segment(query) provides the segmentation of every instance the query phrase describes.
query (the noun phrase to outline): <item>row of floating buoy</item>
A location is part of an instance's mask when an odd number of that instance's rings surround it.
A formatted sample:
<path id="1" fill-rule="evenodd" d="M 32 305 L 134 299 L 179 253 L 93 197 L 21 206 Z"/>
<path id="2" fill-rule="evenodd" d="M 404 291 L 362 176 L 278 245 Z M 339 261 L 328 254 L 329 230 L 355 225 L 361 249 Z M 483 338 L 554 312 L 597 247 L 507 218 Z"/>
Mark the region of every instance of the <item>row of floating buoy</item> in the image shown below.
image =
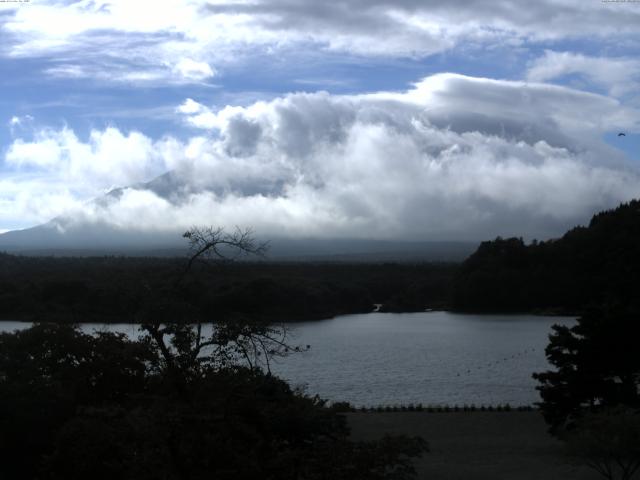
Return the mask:
<path id="1" fill-rule="evenodd" d="M 311 345 L 307 344 L 304 348 L 303 346 L 285 347 L 284 346 L 284 354 L 305 352 L 311 349 Z M 271 355 L 276 355 L 281 352 L 275 349 L 272 349 L 267 352 Z M 260 355 L 260 352 L 258 352 L 258 355 Z"/>
<path id="2" fill-rule="evenodd" d="M 533 347 L 522 350 L 522 351 L 502 358 L 485 364 L 475 369 L 469 368 L 462 374 L 469 375 L 475 370 L 479 370 L 483 368 L 487 368 L 500 365 L 512 360 L 515 360 L 535 351 L 537 351 Z M 457 377 L 461 376 L 460 371 L 456 375 Z"/>

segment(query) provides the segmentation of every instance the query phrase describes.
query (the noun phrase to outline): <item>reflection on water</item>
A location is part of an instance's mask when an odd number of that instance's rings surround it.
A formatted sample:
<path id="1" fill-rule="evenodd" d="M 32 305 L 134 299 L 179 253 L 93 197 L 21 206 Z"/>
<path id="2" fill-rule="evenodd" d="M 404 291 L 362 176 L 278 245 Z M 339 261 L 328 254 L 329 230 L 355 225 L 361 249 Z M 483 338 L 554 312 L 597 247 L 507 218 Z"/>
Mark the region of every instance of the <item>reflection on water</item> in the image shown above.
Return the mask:
<path id="1" fill-rule="evenodd" d="M 424 312 L 408 314 L 377 313 L 341 316 L 329 320 L 297 323 L 292 326 L 293 343 L 312 346 L 309 351 L 278 360 L 272 367 L 273 371 L 295 385 L 305 385 L 307 392 L 335 401 L 344 400 L 357 405 L 375 405 L 421 403 L 426 404 L 527 405 L 539 400 L 531 373 L 549 368 L 544 355 L 551 325 L 555 323 L 568 324 L 574 321 L 565 317 L 540 317 L 528 315 L 466 315 L 443 312 Z M 131 336 L 138 335 L 137 326 L 128 324 L 107 325 L 85 324 L 81 328 L 88 333 L 98 329 L 124 332 Z M 1 322 L 0 331 L 10 331 L 16 328 L 26 328 L 28 324 L 16 322 Z"/>

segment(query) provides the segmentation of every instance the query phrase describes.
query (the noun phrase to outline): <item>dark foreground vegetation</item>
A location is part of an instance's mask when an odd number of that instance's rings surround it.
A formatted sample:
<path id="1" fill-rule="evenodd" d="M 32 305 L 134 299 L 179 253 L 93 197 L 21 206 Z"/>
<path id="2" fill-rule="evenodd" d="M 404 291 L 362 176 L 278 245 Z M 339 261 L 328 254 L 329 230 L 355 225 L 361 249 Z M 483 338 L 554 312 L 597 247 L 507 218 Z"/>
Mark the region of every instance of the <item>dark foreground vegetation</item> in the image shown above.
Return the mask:
<path id="1" fill-rule="evenodd" d="M 109 332 L 88 336 L 71 325 L 39 324 L 21 332 L 0 334 L 0 479 L 205 479 L 405 479 L 414 477 L 410 460 L 426 451 L 426 443 L 419 438 L 387 436 L 375 441 L 351 441 L 344 416 L 318 398 L 306 396 L 257 367 L 261 359 L 248 351 L 254 343 L 268 347 L 273 355 L 280 344 L 271 330 L 256 326 L 227 325 L 202 342 L 191 327 L 147 327 L 145 336 L 137 342 Z M 245 355 L 253 360 L 251 368 L 237 360 Z"/>

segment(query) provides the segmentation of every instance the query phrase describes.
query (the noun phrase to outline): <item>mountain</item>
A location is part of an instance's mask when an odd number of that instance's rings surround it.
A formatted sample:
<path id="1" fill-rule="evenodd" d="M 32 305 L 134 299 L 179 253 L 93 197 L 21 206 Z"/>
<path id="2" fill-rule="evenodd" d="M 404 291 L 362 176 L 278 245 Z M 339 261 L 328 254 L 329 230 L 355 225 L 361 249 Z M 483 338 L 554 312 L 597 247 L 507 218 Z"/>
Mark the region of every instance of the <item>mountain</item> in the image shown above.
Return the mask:
<path id="1" fill-rule="evenodd" d="M 184 243 L 178 233 L 157 232 L 159 233 L 131 232 L 117 229 L 109 225 L 101 223 L 91 224 L 78 224 L 60 219 L 54 219 L 48 223 L 28 229 L 6 232 L 0 236 L 0 249 L 10 253 L 33 254 L 52 252 L 93 252 L 120 253 L 152 251 L 158 249 L 180 249 Z"/>
<path id="2" fill-rule="evenodd" d="M 106 223 L 83 221 L 65 217 L 58 217 L 44 224 L 23 230 L 10 231 L 0 235 L 0 251 L 30 255 L 84 256 L 101 255 L 158 256 L 177 256 L 186 254 L 186 243 L 182 237 L 183 231 L 176 229 L 172 231 L 129 231 Z M 477 246 L 477 242 L 420 242 L 373 240 L 362 239 L 268 238 L 260 237 L 260 241 L 269 240 L 268 258 L 275 260 L 296 261 L 365 262 L 461 261 L 473 252 Z M 198 192 L 197 188 L 184 182 L 172 171 L 146 183 L 132 186 L 132 188 L 150 191 L 171 202 L 178 202 L 188 194 Z M 118 188 L 92 201 L 96 205 L 107 204 L 123 195 L 125 188 Z"/>
<path id="3" fill-rule="evenodd" d="M 17 254 L 30 255 L 86 256 L 101 255 L 164 256 L 183 256 L 187 251 L 181 231 L 169 232 L 131 232 L 117 229 L 105 224 L 75 224 L 57 219 L 42 225 L 24 230 L 12 231 L 0 235 L 0 251 Z M 474 251 L 477 246 L 475 242 L 412 242 L 347 239 L 305 239 L 273 238 L 269 240 L 267 259 L 289 261 L 369 262 L 402 261 L 461 261 Z"/>

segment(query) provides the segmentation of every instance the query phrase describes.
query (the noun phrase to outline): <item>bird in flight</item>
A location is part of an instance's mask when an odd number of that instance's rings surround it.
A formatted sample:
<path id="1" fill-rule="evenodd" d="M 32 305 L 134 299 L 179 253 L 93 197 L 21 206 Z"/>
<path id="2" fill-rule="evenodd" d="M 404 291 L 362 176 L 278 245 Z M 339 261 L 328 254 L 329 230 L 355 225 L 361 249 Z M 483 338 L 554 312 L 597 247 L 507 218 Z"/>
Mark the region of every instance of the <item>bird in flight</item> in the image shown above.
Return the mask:
<path id="1" fill-rule="evenodd" d="M 618 137 L 622 136 L 626 136 L 626 134 L 622 132 L 621 132 L 617 135 Z"/>

